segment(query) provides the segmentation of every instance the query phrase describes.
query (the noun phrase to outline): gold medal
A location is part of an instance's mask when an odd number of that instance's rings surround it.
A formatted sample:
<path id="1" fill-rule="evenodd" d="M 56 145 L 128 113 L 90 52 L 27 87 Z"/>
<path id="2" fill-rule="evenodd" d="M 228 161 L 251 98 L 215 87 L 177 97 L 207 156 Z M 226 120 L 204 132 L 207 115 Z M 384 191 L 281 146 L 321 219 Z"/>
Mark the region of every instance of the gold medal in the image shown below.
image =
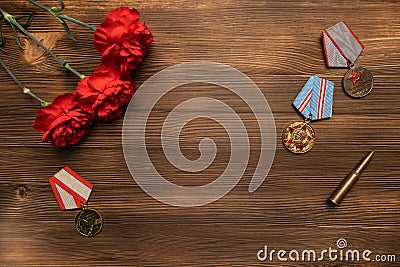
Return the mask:
<path id="1" fill-rule="evenodd" d="M 93 236 L 97 234 L 101 231 L 103 224 L 103 219 L 100 213 L 97 211 L 93 209 L 88 209 L 86 205 L 82 205 L 82 210 L 76 215 L 75 220 L 76 228 L 77 232 L 84 236 L 89 237 Z"/>
<path id="2" fill-rule="evenodd" d="M 315 133 L 310 124 L 311 121 L 321 120 L 330 118 L 332 115 L 332 108 L 334 85 L 331 81 L 315 76 L 311 76 L 298 94 L 293 102 L 293 106 L 298 110 L 305 119 L 305 121 L 301 121 L 293 122 L 286 126 L 282 133 L 282 140 L 284 145 L 290 152 L 298 154 L 306 153 L 314 147 L 315 139 Z"/>
<path id="3" fill-rule="evenodd" d="M 311 149 L 314 145 L 315 141 L 315 133 L 308 120 L 304 121 L 299 121 L 290 123 L 282 132 L 282 139 L 283 143 L 288 150 L 293 153 L 300 154 L 305 153 Z"/>

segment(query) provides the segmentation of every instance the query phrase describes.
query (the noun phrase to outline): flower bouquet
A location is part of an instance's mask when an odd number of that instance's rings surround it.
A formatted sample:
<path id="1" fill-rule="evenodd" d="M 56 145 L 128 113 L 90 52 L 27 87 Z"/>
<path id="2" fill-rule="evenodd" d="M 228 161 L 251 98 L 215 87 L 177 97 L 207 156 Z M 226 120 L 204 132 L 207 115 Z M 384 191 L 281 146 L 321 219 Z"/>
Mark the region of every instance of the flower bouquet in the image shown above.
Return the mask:
<path id="1" fill-rule="evenodd" d="M 0 63 L 22 90 L 25 94 L 29 95 L 40 102 L 42 107 L 38 113 L 32 128 L 43 133 L 42 142 L 49 142 L 56 147 L 62 147 L 75 144 L 87 136 L 95 122 L 105 121 L 118 118 L 122 116 L 124 109 L 131 99 L 134 93 L 134 82 L 131 74 L 141 63 L 154 39 L 150 30 L 144 22 L 140 22 L 140 14 L 135 8 L 121 7 L 109 12 L 101 25 L 96 28 L 88 24 L 63 14 L 64 4 L 62 0 L 58 0 L 60 7 L 50 8 L 34 0 L 27 1 L 50 13 L 61 23 L 69 38 L 74 39 L 66 21 L 72 22 L 94 31 L 94 46 L 101 55 L 101 63 L 90 76 L 83 75 L 51 51 L 32 35 L 27 30 L 34 16 L 33 12 L 24 27 L 17 21 L 18 17 L 10 15 L 0 7 L 0 21 L 5 20 L 12 28 L 18 45 L 23 49 L 18 37 L 18 30 L 31 39 L 51 56 L 63 67 L 80 78 L 75 91 L 57 96 L 52 102 L 46 101 L 37 96 L 21 82 L 7 66 L 0 57 Z M 0 50 L 5 51 L 1 46 Z"/>

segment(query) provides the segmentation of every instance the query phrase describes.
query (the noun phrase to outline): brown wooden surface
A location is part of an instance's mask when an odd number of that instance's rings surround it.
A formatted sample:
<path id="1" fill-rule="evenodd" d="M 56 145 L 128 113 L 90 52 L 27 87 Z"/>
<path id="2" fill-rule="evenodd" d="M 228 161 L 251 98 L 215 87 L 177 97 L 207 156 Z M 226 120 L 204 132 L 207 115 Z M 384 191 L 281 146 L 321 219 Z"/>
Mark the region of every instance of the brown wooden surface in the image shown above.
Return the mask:
<path id="1" fill-rule="evenodd" d="M 220 98 L 236 110 L 255 134 L 250 163 L 238 186 L 223 198 L 211 204 L 195 208 L 176 208 L 156 201 L 139 188 L 130 175 L 125 163 L 121 146 L 122 118 L 106 124 L 97 124 L 88 138 L 77 146 L 60 149 L 41 143 L 39 134 L 30 127 L 39 108 L 33 99 L 23 95 L 4 70 L 0 70 L 0 155 L 0 265 L 75 266 L 119 265 L 132 266 L 232 266 L 283 265 L 278 262 L 258 262 L 256 254 L 266 243 L 270 249 L 314 249 L 318 251 L 336 246 L 336 239 L 345 238 L 351 249 L 370 249 L 376 254 L 395 254 L 400 262 L 400 153 L 399 137 L 400 125 L 400 52 L 399 23 L 400 5 L 398 1 L 258 1 L 245 0 L 195 1 L 174 0 L 170 1 L 81 1 L 65 0 L 66 14 L 98 26 L 109 10 L 124 5 L 137 8 L 151 29 L 156 40 L 143 64 L 134 76 L 137 87 L 156 72 L 174 64 L 197 60 L 207 60 L 227 64 L 245 73 L 258 85 L 267 99 L 274 115 L 277 129 L 276 156 L 268 178 L 256 192 L 248 193 L 247 188 L 257 161 L 257 134 L 254 118 L 241 102 L 226 90 L 198 84 L 187 85 L 177 89 L 177 94 L 158 104 L 160 120 L 181 100 L 200 95 Z M 300 156 L 294 155 L 285 150 L 280 141 L 280 133 L 285 124 L 300 117 L 291 106 L 291 102 L 310 75 L 320 75 L 335 82 L 333 118 L 313 124 L 318 136 L 317 144 L 311 152 Z M 355 100 L 345 95 L 340 85 L 345 69 L 326 69 L 320 41 L 321 31 L 341 20 L 346 20 L 366 47 L 357 64 L 368 67 L 374 74 L 374 90 L 366 98 Z M 78 79 L 63 71 L 54 61 L 28 42 L 26 51 L 18 50 L 9 27 L 4 26 L 7 55 L 0 55 L 27 86 L 43 98 L 51 99 L 58 94 L 74 90 Z M 63 212 L 59 209 L 47 179 L 65 165 L 69 166 L 95 185 L 89 204 L 102 212 L 105 222 L 102 232 L 94 238 L 85 238 L 78 235 L 74 228 L 75 211 Z M 164 163 L 161 145 L 151 146 L 152 159 L 167 179 L 182 185 L 199 185 L 208 183 L 219 176 L 229 159 L 229 141 L 224 131 L 203 119 L 188 125 L 182 132 L 182 151 L 191 159 L 198 157 L 197 144 L 202 137 L 217 138 L 219 155 L 210 169 L 197 176 L 180 175 L 169 170 Z M 92 43 L 92 32 L 70 23 L 76 42 L 70 41 L 55 20 L 43 11 L 39 11 L 30 29 L 47 43 L 54 51 L 83 73 L 90 74 L 99 63 L 100 58 Z M 363 155 L 373 148 L 378 152 L 360 180 L 339 208 L 329 208 L 325 202 L 326 198 Z M 10 13 L 26 15 L 35 8 L 26 1 L 2 1 L 0 5 Z M 314 266 L 340 265 L 328 261 Z M 150 136 L 156 143 L 159 135 Z M 57 1 L 44 1 L 51 6 Z M 369 266 L 384 266 L 375 262 Z"/>

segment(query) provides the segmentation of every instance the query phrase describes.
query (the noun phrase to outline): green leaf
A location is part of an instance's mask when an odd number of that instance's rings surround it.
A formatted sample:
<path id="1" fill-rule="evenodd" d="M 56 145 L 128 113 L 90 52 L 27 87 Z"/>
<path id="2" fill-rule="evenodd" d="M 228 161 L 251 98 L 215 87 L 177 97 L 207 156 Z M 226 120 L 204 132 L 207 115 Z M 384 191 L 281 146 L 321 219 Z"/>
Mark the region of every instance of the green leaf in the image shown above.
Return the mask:
<path id="1" fill-rule="evenodd" d="M 60 3 L 61 11 L 65 8 L 64 2 L 63 4 L 63 0 L 58 0 L 59 5 Z"/>
<path id="2" fill-rule="evenodd" d="M 71 40 L 75 41 L 75 39 L 72 34 L 68 26 L 65 21 L 61 18 L 58 17 L 58 19 L 61 23 L 61 24 L 63 27 L 66 33 Z"/>
<path id="3" fill-rule="evenodd" d="M 22 45 L 19 39 L 18 33 L 14 25 L 10 23 L 12 30 L 13 30 L 17 45 L 19 46 L 21 50 L 25 50 L 25 49 Z"/>
<path id="4" fill-rule="evenodd" d="M 26 29 L 31 25 L 31 24 L 36 13 L 35 11 L 32 11 L 28 18 L 27 22 L 22 26 Z"/>

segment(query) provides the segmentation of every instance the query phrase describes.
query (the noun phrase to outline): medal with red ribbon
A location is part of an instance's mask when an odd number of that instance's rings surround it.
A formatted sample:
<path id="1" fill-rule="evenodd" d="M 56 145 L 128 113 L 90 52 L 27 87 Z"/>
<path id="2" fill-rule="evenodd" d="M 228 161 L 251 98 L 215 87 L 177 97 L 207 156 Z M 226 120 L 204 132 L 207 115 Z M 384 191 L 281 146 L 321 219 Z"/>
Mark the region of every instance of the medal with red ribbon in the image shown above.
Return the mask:
<path id="1" fill-rule="evenodd" d="M 93 236 L 100 232 L 103 225 L 103 219 L 100 213 L 96 210 L 87 208 L 87 203 L 93 189 L 93 185 L 91 184 L 75 172 L 68 167 L 65 167 L 50 178 L 49 181 L 61 210 L 82 209 L 75 217 L 76 230 L 83 236 Z"/>
<path id="2" fill-rule="evenodd" d="M 300 112 L 305 119 L 304 121 L 291 122 L 283 131 L 282 136 L 283 143 L 287 149 L 293 153 L 304 153 L 310 150 L 314 146 L 315 140 L 315 133 L 313 128 L 311 126 L 309 122 L 329 118 L 332 116 L 332 108 L 334 87 L 334 83 L 328 80 L 315 76 L 311 76 L 293 102 L 294 107 Z"/>
<path id="3" fill-rule="evenodd" d="M 328 67 L 345 68 L 349 68 L 343 79 L 343 86 L 346 93 L 351 96 L 358 98 L 363 97 L 370 93 L 373 87 L 373 76 L 370 71 L 363 67 L 354 67 L 355 62 L 364 49 L 363 45 L 351 29 L 346 22 L 342 21 L 323 31 L 322 38 L 325 55 L 326 63 Z"/>

